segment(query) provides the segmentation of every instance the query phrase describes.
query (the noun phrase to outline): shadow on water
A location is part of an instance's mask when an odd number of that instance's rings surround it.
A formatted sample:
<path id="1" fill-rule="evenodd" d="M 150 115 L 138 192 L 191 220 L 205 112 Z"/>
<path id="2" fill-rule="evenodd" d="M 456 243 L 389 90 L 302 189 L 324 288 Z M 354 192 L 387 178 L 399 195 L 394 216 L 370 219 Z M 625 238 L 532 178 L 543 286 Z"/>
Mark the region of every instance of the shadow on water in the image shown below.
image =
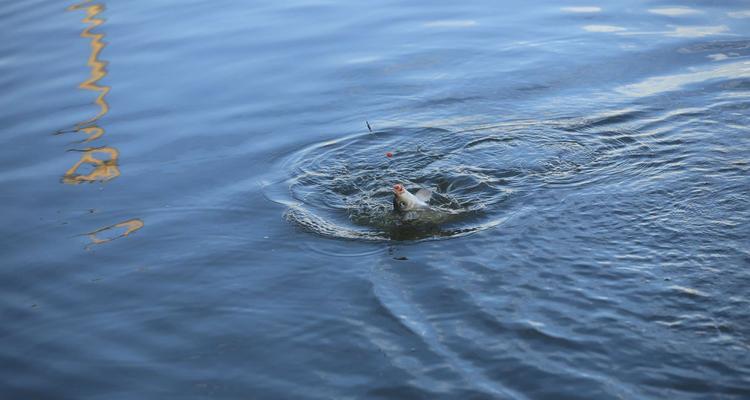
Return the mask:
<path id="1" fill-rule="evenodd" d="M 99 110 L 96 115 L 78 123 L 71 129 L 57 131 L 58 134 L 83 132 L 87 136 L 81 143 L 89 143 L 103 138 L 105 130 L 100 123 L 100 119 L 110 112 L 110 107 L 106 100 L 106 96 L 112 90 L 110 86 L 99 84 L 100 80 L 107 76 L 107 62 L 99 57 L 106 44 L 104 40 L 105 34 L 92 31 L 104 25 L 105 19 L 99 17 L 106 5 L 87 0 L 68 7 L 67 11 L 85 11 L 85 16 L 81 21 L 87 25 L 79 35 L 83 38 L 89 39 L 91 48 L 87 62 L 90 69 L 90 76 L 79 85 L 80 89 L 97 92 L 95 104 L 99 106 Z M 108 146 L 101 146 L 82 149 L 71 149 L 70 152 L 81 153 L 80 159 L 66 171 L 61 180 L 66 184 L 73 184 L 101 182 L 108 182 L 120 176 L 119 161 L 119 152 L 116 148 Z M 128 235 L 142 228 L 144 224 L 142 220 L 136 218 L 101 228 L 86 234 L 91 239 L 91 243 L 87 247 L 108 242 Z M 100 239 L 96 234 L 122 227 L 127 228 L 124 232 L 106 239 Z"/>

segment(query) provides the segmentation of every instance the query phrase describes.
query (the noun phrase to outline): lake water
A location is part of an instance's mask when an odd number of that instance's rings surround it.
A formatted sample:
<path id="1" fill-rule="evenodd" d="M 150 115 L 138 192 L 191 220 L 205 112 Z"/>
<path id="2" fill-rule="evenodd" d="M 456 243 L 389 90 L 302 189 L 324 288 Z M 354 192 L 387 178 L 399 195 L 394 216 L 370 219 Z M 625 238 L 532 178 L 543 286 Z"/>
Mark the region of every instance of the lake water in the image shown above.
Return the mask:
<path id="1" fill-rule="evenodd" d="M 748 1 L 614 2 L 530 2 L 158 1 L 49 2 L 31 1 L 0 3 L 0 176 L 2 204 L 0 290 L 0 397 L 4 399 L 329 399 L 333 398 L 580 399 L 747 399 L 750 395 L 750 9 Z M 402 224 L 390 210 L 394 183 L 434 190 L 434 203 L 449 215 L 423 225 Z"/>

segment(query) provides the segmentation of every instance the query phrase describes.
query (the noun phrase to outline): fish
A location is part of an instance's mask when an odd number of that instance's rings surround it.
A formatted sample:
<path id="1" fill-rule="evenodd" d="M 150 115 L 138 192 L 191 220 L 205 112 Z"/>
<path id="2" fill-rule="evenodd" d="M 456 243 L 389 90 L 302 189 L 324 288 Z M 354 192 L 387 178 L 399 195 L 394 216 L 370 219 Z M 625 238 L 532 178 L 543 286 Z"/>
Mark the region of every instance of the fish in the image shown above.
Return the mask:
<path id="1" fill-rule="evenodd" d="M 414 194 L 410 193 L 402 184 L 395 184 L 393 188 L 394 197 L 393 202 L 394 210 L 400 212 L 406 212 L 422 210 L 430 210 L 429 202 L 432 196 L 432 192 L 426 189 L 420 189 Z"/>

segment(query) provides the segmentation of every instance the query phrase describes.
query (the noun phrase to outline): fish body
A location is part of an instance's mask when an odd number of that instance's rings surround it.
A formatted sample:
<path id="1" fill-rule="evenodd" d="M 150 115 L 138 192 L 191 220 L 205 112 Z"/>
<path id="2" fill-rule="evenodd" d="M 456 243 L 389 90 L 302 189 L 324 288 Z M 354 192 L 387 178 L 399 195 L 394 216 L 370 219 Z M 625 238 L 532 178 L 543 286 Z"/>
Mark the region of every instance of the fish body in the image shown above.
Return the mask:
<path id="1" fill-rule="evenodd" d="M 394 209 L 399 212 L 405 212 L 421 210 L 429 210 L 430 208 L 428 203 L 432 194 L 429 190 L 423 189 L 418 190 L 414 195 L 406 189 L 400 184 L 396 184 L 393 188 L 394 197 L 393 201 Z"/>
<path id="2" fill-rule="evenodd" d="M 423 234 L 426 232 L 440 232 L 440 226 L 453 220 L 461 212 L 454 210 L 446 209 L 439 206 L 431 206 L 429 203 L 432 197 L 432 192 L 426 189 L 419 189 L 413 194 L 406 189 L 400 183 L 393 186 L 393 192 L 394 196 L 393 201 L 394 212 L 392 214 L 396 219 L 394 224 L 395 230 L 393 234 L 399 237 L 417 232 Z"/>

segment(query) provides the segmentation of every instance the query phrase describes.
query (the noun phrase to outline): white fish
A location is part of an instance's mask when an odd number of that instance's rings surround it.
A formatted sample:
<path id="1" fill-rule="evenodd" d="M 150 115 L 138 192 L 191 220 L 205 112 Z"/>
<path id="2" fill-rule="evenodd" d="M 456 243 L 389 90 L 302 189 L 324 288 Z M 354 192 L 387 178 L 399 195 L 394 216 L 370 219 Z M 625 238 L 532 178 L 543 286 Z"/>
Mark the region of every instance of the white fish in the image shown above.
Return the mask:
<path id="1" fill-rule="evenodd" d="M 429 203 L 432 193 L 426 189 L 420 189 L 414 194 L 411 193 L 400 184 L 396 184 L 393 188 L 394 198 L 393 203 L 395 211 L 404 212 L 418 210 L 425 210 L 430 209 Z"/>

